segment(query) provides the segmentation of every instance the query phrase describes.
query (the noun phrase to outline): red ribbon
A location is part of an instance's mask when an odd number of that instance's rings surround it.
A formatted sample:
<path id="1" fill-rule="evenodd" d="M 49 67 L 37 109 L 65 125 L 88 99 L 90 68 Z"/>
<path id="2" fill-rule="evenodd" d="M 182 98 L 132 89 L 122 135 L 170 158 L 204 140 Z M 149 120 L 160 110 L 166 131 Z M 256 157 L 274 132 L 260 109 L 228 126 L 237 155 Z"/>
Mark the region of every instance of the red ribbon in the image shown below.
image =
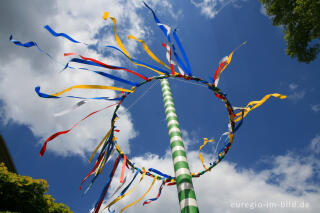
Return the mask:
<path id="1" fill-rule="evenodd" d="M 114 104 L 108 106 L 104 108 L 93 112 L 88 115 L 75 124 L 73 127 L 68 130 L 58 132 L 54 134 L 47 138 L 42 147 L 40 153 L 41 158 L 44 154 L 46 150 L 47 143 L 49 142 L 60 135 L 65 134 L 69 132 L 78 125 L 78 124 L 92 115 L 101 111 L 103 111 L 103 110 L 115 105 L 120 104 L 118 103 Z"/>
<path id="2" fill-rule="evenodd" d="M 119 153 L 119 155 L 116 160 L 111 174 L 110 173 L 110 178 L 109 182 L 108 182 L 103 195 L 98 204 L 96 208 L 94 213 L 98 213 L 102 203 L 109 188 L 111 184 L 113 177 L 118 165 L 119 159 L 121 155 Z"/>
<path id="3" fill-rule="evenodd" d="M 82 186 L 82 185 L 89 176 L 92 175 L 102 160 L 105 152 L 99 157 L 99 158 L 96 162 L 95 166 L 94 167 L 90 172 L 82 181 L 80 187 L 80 191 Z"/>
<path id="4" fill-rule="evenodd" d="M 85 60 L 89 61 L 88 60 L 105 67 L 109 69 L 119 70 L 123 70 L 133 74 L 145 80 L 146 80 L 148 79 L 144 76 L 134 71 L 124 68 L 117 67 L 109 65 L 95 59 L 84 57 L 78 54 L 74 53 L 64 53 L 64 56 L 74 55 L 78 55 L 80 57 L 84 60 Z"/>
<path id="5" fill-rule="evenodd" d="M 125 169 L 126 165 L 127 157 L 128 156 L 124 155 L 123 160 L 122 169 L 120 179 L 120 183 L 123 183 Z"/>

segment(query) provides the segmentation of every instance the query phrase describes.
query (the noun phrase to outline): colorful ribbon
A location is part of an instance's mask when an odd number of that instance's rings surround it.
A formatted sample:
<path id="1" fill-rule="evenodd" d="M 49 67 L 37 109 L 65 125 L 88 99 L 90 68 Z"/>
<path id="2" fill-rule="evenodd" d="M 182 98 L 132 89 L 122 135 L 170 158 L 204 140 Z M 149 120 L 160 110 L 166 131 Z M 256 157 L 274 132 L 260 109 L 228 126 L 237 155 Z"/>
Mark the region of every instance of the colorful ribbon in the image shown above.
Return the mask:
<path id="1" fill-rule="evenodd" d="M 152 68 L 153 71 L 159 71 L 156 73 L 160 74 L 165 73 L 165 74 L 169 74 L 168 71 L 152 65 L 148 64 L 133 58 L 131 58 L 132 61 L 138 64 L 141 64 L 146 66 L 150 68 Z M 110 45 L 106 46 L 104 47 L 106 47 L 114 49 L 120 52 L 124 55 L 130 60 L 130 58 L 122 51 L 118 48 Z"/>
<path id="2" fill-rule="evenodd" d="M 209 140 L 208 138 L 204 138 L 204 140 L 203 145 L 200 146 L 199 151 L 199 157 L 202 164 L 205 170 L 207 170 L 209 169 L 205 166 L 203 158 L 200 151 L 201 151 L 202 148 L 209 142 L 214 142 L 214 139 Z"/>
<path id="3" fill-rule="evenodd" d="M 129 188 L 132 183 L 135 179 L 137 175 L 140 171 L 139 169 L 138 169 L 135 174 L 132 180 L 131 181 L 126 187 L 120 194 L 118 197 L 108 204 L 105 208 L 109 208 L 123 198 L 128 195 L 132 193 L 137 187 L 137 185 L 132 189 L 130 191 L 126 192 Z M 144 179 L 146 172 L 144 171 L 140 179 L 138 184 Z"/>
<path id="4" fill-rule="evenodd" d="M 71 96 L 64 96 L 67 98 L 84 99 L 102 100 L 120 100 L 122 99 L 121 95 L 120 97 L 116 96 L 115 98 L 103 97 L 93 97 L 91 98 L 87 97 Z M 57 98 L 62 98 L 64 97 L 54 96 L 40 92 L 40 86 L 36 86 L 38 87 L 35 87 L 35 91 L 38 95 L 39 97 L 46 98 L 54 98 L 59 99 Z"/>
<path id="5" fill-rule="evenodd" d="M 169 69 L 171 68 L 169 67 L 163 62 L 158 58 L 155 55 L 149 48 L 145 42 L 144 41 L 137 38 L 132 35 L 130 35 L 129 34 L 128 39 L 133 39 L 139 42 L 143 45 L 143 47 L 146 52 L 153 60 Z"/>
<path id="6" fill-rule="evenodd" d="M 168 31 L 160 21 L 151 7 L 150 7 L 144 2 L 143 2 L 144 4 L 152 13 L 155 21 L 158 26 L 165 35 L 167 38 L 168 34 Z M 169 36 L 168 38 L 171 44 L 170 38 Z"/>
<path id="7" fill-rule="evenodd" d="M 133 71 L 123 67 L 113 66 L 109 65 L 95 59 L 90 58 L 82 56 L 78 54 L 74 53 L 66 53 L 63 55 L 68 56 L 73 55 L 77 55 L 82 59 L 86 61 L 90 61 L 103 67 L 114 70 L 123 70 L 133 74 L 145 80 L 147 80 L 147 77 L 135 71 Z"/>
<path id="8" fill-rule="evenodd" d="M 157 170 L 153 168 L 152 168 L 147 169 L 151 172 L 156 173 L 158 175 L 168 179 L 172 179 L 174 178 Z"/>
<path id="9" fill-rule="evenodd" d="M 45 54 L 51 59 L 57 63 L 60 64 L 60 63 L 55 60 L 50 54 L 40 48 L 36 42 L 32 41 L 30 41 L 25 43 L 19 42 L 21 41 L 14 40 L 12 35 L 10 35 L 9 40 L 13 43 L 18 46 L 20 46 L 28 48 L 35 46 L 40 52 Z"/>
<path id="10" fill-rule="evenodd" d="M 123 158 L 122 171 L 121 169 L 120 183 L 123 183 L 124 181 L 124 177 L 125 169 L 127 161 L 127 156 L 125 155 L 124 154 Z"/>
<path id="11" fill-rule="evenodd" d="M 173 60 L 172 59 L 171 54 L 172 56 L 171 51 L 171 49 L 169 44 L 165 45 L 167 44 L 163 43 L 162 42 L 162 46 L 167 49 L 166 56 L 167 60 L 170 64 L 171 68 L 171 74 L 172 74 L 176 73 L 174 71 L 174 66 L 177 66 L 180 73 L 180 74 L 185 75 L 185 73 L 177 63 Z"/>
<path id="12" fill-rule="evenodd" d="M 82 181 L 80 185 L 80 188 L 79 189 L 81 190 L 83 184 L 88 177 L 94 173 L 98 166 L 98 164 L 99 166 L 103 158 L 103 156 L 102 154 L 96 162 L 93 169 L 89 172 L 89 175 L 88 173 Z"/>
<path id="13" fill-rule="evenodd" d="M 154 198 L 149 199 L 145 201 L 144 200 L 143 206 L 147 204 L 151 204 L 150 203 L 157 200 L 160 196 L 165 182 L 164 183 L 165 179 L 164 177 L 162 180 L 162 181 L 161 185 L 160 185 L 158 193 L 156 197 Z"/>
<path id="14" fill-rule="evenodd" d="M 111 86 L 99 85 L 75 85 L 73 86 L 68 88 L 54 94 L 48 94 L 42 93 L 40 92 L 40 88 L 38 85 L 35 89 L 36 92 L 40 97 L 45 98 L 61 98 L 60 95 L 66 92 L 70 91 L 74 89 L 98 89 L 109 90 L 113 90 L 125 92 L 129 92 L 130 93 L 134 91 L 132 90 L 131 90 L 115 87 Z M 102 99 L 108 99 L 110 98 L 104 97 Z M 68 96 L 71 97 L 76 97 L 74 96 Z M 100 100 L 101 98 L 101 97 L 99 98 Z M 95 97 L 94 99 L 96 99 Z"/>
<path id="15" fill-rule="evenodd" d="M 48 25 L 44 26 L 44 28 L 50 32 L 50 34 L 56 37 L 60 37 L 60 36 L 65 38 L 74 43 L 83 43 L 81 42 L 80 42 L 72 38 L 68 35 L 64 33 L 57 33 Z M 84 42 L 83 44 L 85 44 Z"/>
<path id="16" fill-rule="evenodd" d="M 109 176 L 107 180 L 106 185 L 101 193 L 100 198 L 96 204 L 95 206 L 95 210 L 94 213 L 98 213 L 102 203 L 110 186 L 115 172 L 117 168 L 119 162 L 119 158 L 121 157 L 120 153 L 116 160 L 112 171 Z"/>
<path id="17" fill-rule="evenodd" d="M 179 39 L 177 34 L 176 33 L 176 28 L 173 32 L 173 36 L 177 44 L 187 66 L 186 65 L 187 72 L 189 76 L 193 76 L 192 75 L 190 64 L 186 54 L 182 45 Z"/>
<path id="18" fill-rule="evenodd" d="M 114 34 L 116 42 L 122 51 L 129 59 L 132 63 L 138 66 L 141 66 L 147 68 L 156 72 L 161 75 L 165 74 L 154 69 L 143 64 L 141 64 L 134 62 L 131 58 L 131 57 L 128 52 L 125 48 L 119 37 L 116 33 L 116 19 L 114 17 L 110 16 L 108 12 L 105 12 L 103 16 L 103 19 L 106 20 L 110 17 L 111 21 L 112 19 L 114 26 Z"/>
<path id="19" fill-rule="evenodd" d="M 249 102 L 245 108 L 244 109 L 243 114 L 242 116 L 242 112 L 236 114 L 235 120 L 233 121 L 237 122 L 241 120 L 252 110 L 260 106 L 265 102 L 272 96 L 281 99 L 285 99 L 287 96 L 276 93 L 272 93 L 274 94 L 269 94 L 264 96 L 260 101 L 253 101 Z"/>
<path id="20" fill-rule="evenodd" d="M 74 128 L 81 122 L 94 114 L 95 114 L 104 110 L 108 108 L 118 104 L 118 103 L 114 104 L 113 104 L 99 110 L 93 112 L 89 114 L 78 122 L 71 128 L 67 130 L 58 132 L 52 135 L 48 138 L 46 140 L 44 143 L 40 152 L 40 156 L 43 156 L 46 150 L 47 143 L 54 139 L 55 138 L 63 134 L 65 134 L 69 132 Z"/>
<path id="21" fill-rule="evenodd" d="M 141 201 L 149 192 L 153 186 L 157 178 L 157 177 L 156 175 L 153 179 L 153 181 L 149 188 L 148 189 L 143 195 L 144 196 L 142 196 L 137 200 L 121 209 L 120 213 L 121 211 L 121 213 L 126 209 L 132 206 L 133 205 L 134 205 Z"/>

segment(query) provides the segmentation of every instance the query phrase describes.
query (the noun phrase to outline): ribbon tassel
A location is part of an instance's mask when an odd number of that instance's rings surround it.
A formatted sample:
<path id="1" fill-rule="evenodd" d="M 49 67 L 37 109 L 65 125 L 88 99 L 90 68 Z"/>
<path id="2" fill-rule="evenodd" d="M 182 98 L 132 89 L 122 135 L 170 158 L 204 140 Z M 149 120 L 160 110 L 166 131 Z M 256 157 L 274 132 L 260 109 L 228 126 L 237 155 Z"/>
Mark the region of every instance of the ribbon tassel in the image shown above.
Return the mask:
<path id="1" fill-rule="evenodd" d="M 95 206 L 95 210 L 94 213 L 98 213 L 102 203 L 110 186 L 115 172 L 117 168 L 119 162 L 119 158 L 121 157 L 120 153 L 116 160 L 112 171 L 109 176 L 107 180 L 107 181 L 106 185 L 101 193 L 100 198 L 96 204 Z"/>
<path id="2" fill-rule="evenodd" d="M 153 182 L 152 183 L 148 189 L 143 195 L 142 197 L 141 197 L 137 200 L 121 209 L 120 213 L 121 211 L 121 213 L 126 209 L 132 206 L 133 205 L 134 205 L 141 201 L 149 192 L 153 186 L 155 182 L 156 181 L 158 176 L 156 176 L 153 178 Z"/>

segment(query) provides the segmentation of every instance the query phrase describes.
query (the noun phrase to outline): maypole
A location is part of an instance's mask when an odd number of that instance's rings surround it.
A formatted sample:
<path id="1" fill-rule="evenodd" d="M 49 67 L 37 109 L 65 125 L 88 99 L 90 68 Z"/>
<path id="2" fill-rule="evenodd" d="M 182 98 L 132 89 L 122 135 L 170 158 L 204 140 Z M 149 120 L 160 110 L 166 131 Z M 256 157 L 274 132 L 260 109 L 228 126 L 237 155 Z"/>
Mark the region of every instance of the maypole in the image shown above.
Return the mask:
<path id="1" fill-rule="evenodd" d="M 196 197 L 192 182 L 192 179 L 186 155 L 177 116 L 169 83 L 167 79 L 162 79 L 161 82 L 162 92 L 166 117 L 169 136 L 170 140 L 170 144 L 176 180 L 176 182 L 181 213 L 195 213 L 199 212 L 196 200 Z"/>
<path id="2" fill-rule="evenodd" d="M 243 120 L 250 111 L 260 106 L 271 97 L 283 99 L 287 96 L 276 93 L 267 94 L 260 100 L 251 101 L 244 107 L 233 107 L 223 92 L 217 87 L 221 74 L 230 63 L 234 52 L 238 47 L 220 61 L 219 65 L 210 82 L 202 79 L 193 75 L 187 58 L 178 36 L 175 31 L 172 32 L 170 27 L 160 22 L 155 13 L 148 5 L 144 3 L 147 8 L 150 9 L 158 26 L 165 35 L 168 42 L 162 45 L 167 49 L 166 56 L 170 67 L 163 62 L 152 53 L 145 41 L 138 39 L 131 35 L 127 38 L 133 39 L 141 43 L 149 56 L 158 63 L 164 66 L 167 70 L 146 63 L 132 58 L 124 46 L 116 32 L 116 19 L 105 12 L 103 17 L 106 21 L 109 17 L 114 25 L 114 35 L 118 47 L 112 46 L 105 46 L 123 54 L 135 65 L 146 68 L 155 72 L 160 75 L 152 76 L 146 76 L 138 71 L 105 63 L 92 58 L 86 57 L 73 52 L 65 53 L 64 56 L 73 56 L 64 67 L 64 69 L 85 70 L 116 81 L 127 86 L 126 88 L 104 85 L 74 85 L 59 92 L 48 94 L 41 92 L 39 86 L 35 87 L 35 92 L 42 98 L 48 98 L 58 100 L 61 98 L 68 98 L 83 99 L 67 110 L 62 111 L 59 115 L 63 115 L 76 109 L 91 100 L 103 100 L 116 101 L 116 103 L 95 111 L 89 114 L 76 123 L 69 129 L 57 132 L 48 137 L 44 143 L 40 152 L 40 156 L 44 155 L 48 143 L 57 137 L 66 134 L 76 127 L 81 122 L 93 115 L 111 107 L 116 105 L 111 121 L 111 126 L 101 141 L 96 147 L 89 160 L 95 162 L 91 171 L 85 176 L 80 185 L 80 190 L 82 185 L 90 176 L 94 176 L 85 193 L 89 190 L 96 179 L 110 159 L 114 151 L 118 152 L 118 156 L 114 162 L 113 168 L 95 205 L 94 212 L 98 213 L 106 197 L 115 173 L 121 160 L 122 162 L 121 173 L 119 184 L 113 195 L 118 194 L 105 208 L 109 209 L 120 200 L 134 191 L 138 186 L 132 187 L 131 185 L 139 173 L 141 176 L 139 183 L 147 176 L 153 178 L 153 181 L 146 192 L 134 202 L 122 208 L 119 213 L 145 199 L 143 206 L 147 205 L 159 199 L 163 187 L 168 186 L 177 185 L 178 196 L 181 213 L 198 213 L 199 211 L 192 182 L 192 177 L 197 178 L 209 171 L 223 160 L 233 144 L 235 134 L 243 122 Z M 133 93 L 141 86 L 154 80 L 160 80 L 166 117 L 175 176 L 168 175 L 154 168 L 145 169 L 145 167 L 140 167 L 130 160 L 127 155 L 123 152 L 118 144 L 116 134 L 121 130 L 116 127 L 116 122 L 118 118 L 117 112 L 126 97 Z M 191 80 L 206 87 L 212 91 L 211 93 L 221 100 L 227 110 L 229 119 L 228 129 L 219 137 L 226 136 L 225 143 L 219 147 L 219 142 L 215 147 L 221 149 L 215 155 L 209 167 L 206 166 L 200 151 L 206 143 L 214 140 L 205 138 L 203 144 L 199 148 L 199 158 L 203 166 L 204 170 L 190 173 L 189 167 L 176 112 L 173 99 L 167 78 L 179 78 L 187 81 Z M 113 97 L 81 97 L 70 95 L 60 96 L 74 89 L 86 89 L 113 90 L 119 93 Z M 27 48 L 36 47 L 40 52 L 45 54 L 56 63 L 59 63 L 48 53 L 39 47 L 37 42 L 31 41 L 24 43 L 14 39 L 10 36 L 10 40 L 13 44 Z M 44 27 L 55 37 L 63 37 L 73 43 L 88 46 L 88 43 L 81 42 L 76 40 L 64 33 L 57 33 L 47 25 Z M 126 79 L 110 74 L 110 70 L 122 70 L 134 75 L 138 80 Z M 146 196 L 154 185 L 157 180 L 162 181 L 157 194 L 146 200 Z M 177 53 L 171 38 L 171 34 L 182 55 L 185 65 Z M 135 172 L 130 182 L 125 184 L 129 169 Z M 71 62 L 88 66 L 88 68 L 70 66 Z M 96 68 L 91 68 L 91 66 L 105 68 L 105 71 L 96 71 Z M 171 58 L 171 51 L 175 57 L 176 61 Z M 121 189 L 120 195 L 116 192 Z M 178 68 L 176 73 L 174 66 Z M 96 155 L 99 155 L 93 160 Z"/>

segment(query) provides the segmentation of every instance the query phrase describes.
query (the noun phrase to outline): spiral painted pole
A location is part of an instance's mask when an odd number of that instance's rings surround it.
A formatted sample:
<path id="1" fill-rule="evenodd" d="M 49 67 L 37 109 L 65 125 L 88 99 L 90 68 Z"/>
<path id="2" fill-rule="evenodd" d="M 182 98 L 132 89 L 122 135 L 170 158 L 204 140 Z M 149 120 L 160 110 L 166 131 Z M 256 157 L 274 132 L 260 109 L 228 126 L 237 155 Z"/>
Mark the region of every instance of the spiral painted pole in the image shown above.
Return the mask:
<path id="1" fill-rule="evenodd" d="M 162 79 L 161 82 L 162 91 L 165 110 L 168 129 L 169 132 L 170 144 L 175 173 L 177 189 L 181 213 L 197 213 L 199 212 L 196 200 L 196 197 L 192 182 L 192 179 L 187 160 L 183 142 L 174 104 L 168 80 L 166 79 Z"/>

